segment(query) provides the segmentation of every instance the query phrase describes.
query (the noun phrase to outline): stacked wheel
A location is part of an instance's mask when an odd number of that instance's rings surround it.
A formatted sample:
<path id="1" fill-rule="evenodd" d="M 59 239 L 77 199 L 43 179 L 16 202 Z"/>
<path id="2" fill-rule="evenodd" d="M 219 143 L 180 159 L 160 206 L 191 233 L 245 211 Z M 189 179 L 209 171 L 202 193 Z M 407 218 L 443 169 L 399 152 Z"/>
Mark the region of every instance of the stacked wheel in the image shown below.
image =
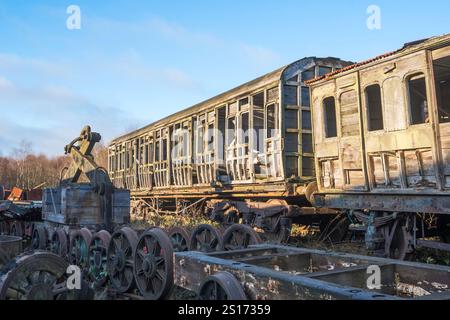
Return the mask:
<path id="1" fill-rule="evenodd" d="M 4 273 L 0 280 L 0 300 L 54 300 L 58 299 L 67 291 L 66 276 L 66 272 L 68 264 L 64 259 L 54 254 L 47 252 L 38 252 L 30 255 L 25 254 L 14 259 L 14 263 L 7 264 L 12 267 L 7 270 L 3 270 Z"/>
<path id="2" fill-rule="evenodd" d="M 158 228 L 153 228 L 145 231 L 140 237 L 134 253 L 134 275 L 138 289 L 144 298 L 153 300 L 162 299 L 168 296 L 173 286 L 173 249 L 171 241 L 164 231 Z"/>
<path id="3" fill-rule="evenodd" d="M 200 300 L 247 300 L 246 295 L 241 285 L 234 275 L 228 272 L 222 271 L 208 277 L 204 280 L 200 287 L 199 291 L 198 296 Z"/>
<path id="4" fill-rule="evenodd" d="M 228 251 L 244 249 L 251 245 L 256 245 L 262 243 L 262 240 L 259 235 L 254 229 L 247 225 L 239 224 L 235 224 L 226 229 L 223 236 L 222 242 L 222 246 L 223 250 Z"/>
<path id="5" fill-rule="evenodd" d="M 68 241 L 66 232 L 61 228 L 57 228 L 53 233 L 51 238 L 50 249 L 51 252 L 59 256 L 64 258 L 67 256 L 68 250 Z"/>
<path id="6" fill-rule="evenodd" d="M 97 288 L 102 286 L 106 283 L 108 276 L 108 258 L 107 251 L 111 240 L 111 236 L 109 232 L 103 230 L 96 233 L 93 237 L 90 244 L 89 249 L 88 255 L 89 265 L 89 278 L 94 284 Z"/>
<path id="7" fill-rule="evenodd" d="M 36 225 L 33 231 L 32 235 L 31 244 L 31 248 L 34 250 L 46 250 L 48 245 L 48 233 L 46 229 L 43 225 Z"/>
<path id="8" fill-rule="evenodd" d="M 137 233 L 132 229 L 128 227 L 124 227 L 117 231 L 114 232 L 109 243 L 107 254 L 107 269 L 111 284 L 120 293 L 124 293 L 128 292 L 135 287 L 135 284 L 133 272 L 133 253 L 138 241 Z"/>
<path id="9" fill-rule="evenodd" d="M 195 228 L 191 236 L 190 241 L 190 247 L 189 245 L 191 251 L 208 252 L 220 251 L 222 247 L 222 236 L 219 230 L 208 224 L 201 224 Z"/>
<path id="10" fill-rule="evenodd" d="M 69 248 L 69 252 L 68 257 L 70 263 L 78 266 L 84 270 L 86 270 L 88 266 L 88 252 L 90 241 L 91 243 L 92 234 L 89 229 L 83 227 L 82 229 L 74 231 L 71 236 Z"/>
<path id="11" fill-rule="evenodd" d="M 172 244 L 173 250 L 175 252 L 182 252 L 189 251 L 189 245 L 190 237 L 188 232 L 186 229 L 179 227 L 174 227 L 169 230 L 168 235 Z"/>

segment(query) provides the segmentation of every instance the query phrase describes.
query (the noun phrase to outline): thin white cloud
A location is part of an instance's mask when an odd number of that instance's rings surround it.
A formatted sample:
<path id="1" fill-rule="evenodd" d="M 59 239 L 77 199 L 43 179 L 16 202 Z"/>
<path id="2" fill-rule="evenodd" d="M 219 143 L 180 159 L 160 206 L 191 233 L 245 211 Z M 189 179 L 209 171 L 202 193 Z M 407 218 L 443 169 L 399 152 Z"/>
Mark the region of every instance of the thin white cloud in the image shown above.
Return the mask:
<path id="1" fill-rule="evenodd" d="M 26 88 L 13 83 L 0 76 L 0 109 L 3 113 L 2 130 L 3 139 L 0 139 L 0 148 L 3 154 L 8 154 L 23 140 L 31 141 L 35 150 L 51 155 L 57 155 L 62 153 L 62 148 L 77 135 L 81 128 L 88 124 L 92 126 L 93 130 L 100 132 L 103 136 L 104 144 L 116 136 L 124 133 L 126 128 L 131 124 L 136 123 L 136 119 L 130 119 L 125 112 L 117 108 L 99 105 L 60 86 L 45 86 L 37 88 Z M 1 85 L 7 82 L 7 86 Z"/>
<path id="2" fill-rule="evenodd" d="M 14 87 L 13 83 L 6 78 L 1 76 L 0 77 L 0 92 L 4 92 L 2 91 L 8 92 L 14 89 Z"/>
<path id="3" fill-rule="evenodd" d="M 248 43 L 243 41 L 229 40 L 208 32 L 193 30 L 181 25 L 167 20 L 160 17 L 155 17 L 140 21 L 125 22 L 100 18 L 91 18 L 91 26 L 101 33 L 106 31 L 116 34 L 127 34 L 135 36 L 139 34 L 143 40 L 144 38 L 153 35 L 159 35 L 181 46 L 188 47 L 202 47 L 214 52 L 214 50 L 229 50 L 234 51 L 237 56 L 245 58 L 248 62 L 260 65 L 272 65 L 280 62 L 280 55 L 273 50 L 257 44 Z"/>
<path id="4" fill-rule="evenodd" d="M 8 71 L 11 70 L 33 70 L 42 73 L 54 76 L 61 76 L 67 73 L 67 67 L 42 59 L 23 57 L 15 54 L 5 53 L 0 53 L 0 70 Z"/>

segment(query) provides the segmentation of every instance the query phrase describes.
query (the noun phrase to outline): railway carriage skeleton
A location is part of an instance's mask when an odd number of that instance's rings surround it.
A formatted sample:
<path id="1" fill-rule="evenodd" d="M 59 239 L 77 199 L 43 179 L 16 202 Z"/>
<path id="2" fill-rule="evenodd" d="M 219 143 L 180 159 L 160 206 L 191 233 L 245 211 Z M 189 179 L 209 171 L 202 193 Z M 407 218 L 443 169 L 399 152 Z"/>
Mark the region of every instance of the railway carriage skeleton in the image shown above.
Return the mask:
<path id="1" fill-rule="evenodd" d="M 315 210 L 307 200 L 315 186 L 309 94 L 305 81 L 351 64 L 335 58 L 305 58 L 145 127 L 113 140 L 109 147 L 109 173 L 115 186 L 131 189 L 132 209 L 135 213 L 146 215 L 151 211 L 161 214 L 182 214 L 189 215 L 207 212 L 210 218 L 225 227 L 241 222 L 264 231 L 265 240 L 281 242 L 286 241 L 290 233 L 292 222 L 310 224 L 313 216 L 318 221 L 335 216 L 336 210 Z M 207 232 L 204 226 L 200 226 L 199 234 Z M 242 226 L 241 232 L 253 232 Z"/>

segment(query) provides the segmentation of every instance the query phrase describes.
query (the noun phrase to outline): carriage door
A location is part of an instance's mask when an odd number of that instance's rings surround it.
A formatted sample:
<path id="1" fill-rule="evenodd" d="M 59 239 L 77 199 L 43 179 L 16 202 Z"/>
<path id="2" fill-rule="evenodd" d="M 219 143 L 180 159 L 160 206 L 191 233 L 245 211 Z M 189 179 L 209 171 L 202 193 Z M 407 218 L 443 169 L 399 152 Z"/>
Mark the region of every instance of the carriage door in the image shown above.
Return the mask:
<path id="1" fill-rule="evenodd" d="M 339 94 L 339 112 L 341 132 L 341 138 L 339 147 L 339 151 L 341 160 L 344 180 L 344 189 L 361 190 L 366 188 L 366 181 L 363 166 L 363 162 L 361 150 L 361 144 L 358 95 L 356 90 L 351 88 L 346 88 Z"/>
<path id="2" fill-rule="evenodd" d="M 440 139 L 442 154 L 442 159 L 444 179 L 444 184 L 445 188 L 450 188 L 450 47 L 445 48 L 434 51 L 432 55 L 433 57 L 434 87 L 435 86 L 437 108 L 440 132 Z"/>

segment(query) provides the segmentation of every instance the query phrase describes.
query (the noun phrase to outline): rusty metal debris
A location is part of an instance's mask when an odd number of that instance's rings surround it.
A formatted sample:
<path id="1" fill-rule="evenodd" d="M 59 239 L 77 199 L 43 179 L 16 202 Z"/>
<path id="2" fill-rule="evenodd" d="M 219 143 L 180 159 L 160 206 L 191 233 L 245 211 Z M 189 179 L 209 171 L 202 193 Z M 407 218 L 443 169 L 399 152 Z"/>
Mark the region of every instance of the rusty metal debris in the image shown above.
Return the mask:
<path id="1" fill-rule="evenodd" d="M 208 253 L 192 252 L 175 252 L 175 284 L 198 293 L 204 299 L 225 299 L 239 298 L 255 300 L 291 300 L 328 299 L 384 300 L 411 299 L 415 300 L 428 299 L 450 299 L 450 267 L 423 264 L 389 259 L 282 246 L 265 244 L 253 246 L 246 249 L 227 252 Z M 380 287 L 371 288 L 369 266 L 375 266 L 381 269 Z M 212 293 L 210 288 L 209 282 L 214 282 L 219 289 Z M 221 281 L 225 277 L 229 280 Z"/>

